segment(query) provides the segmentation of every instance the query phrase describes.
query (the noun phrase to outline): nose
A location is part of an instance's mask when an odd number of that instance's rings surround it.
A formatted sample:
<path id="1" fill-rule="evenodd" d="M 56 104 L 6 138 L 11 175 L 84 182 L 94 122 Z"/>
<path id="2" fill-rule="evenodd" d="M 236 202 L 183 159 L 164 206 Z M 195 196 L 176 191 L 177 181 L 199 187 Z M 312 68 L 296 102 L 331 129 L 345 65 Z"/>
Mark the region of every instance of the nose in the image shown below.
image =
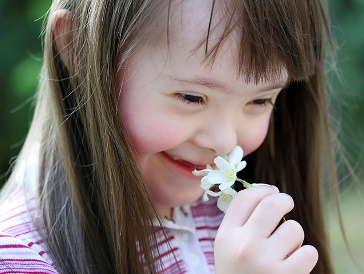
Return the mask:
<path id="1" fill-rule="evenodd" d="M 229 119 L 225 119 L 219 115 L 215 115 L 216 119 L 210 120 L 205 123 L 199 129 L 195 137 L 195 143 L 200 147 L 209 148 L 207 149 L 213 150 L 216 155 L 225 156 L 232 151 L 237 144 L 237 126 L 234 121 Z"/>

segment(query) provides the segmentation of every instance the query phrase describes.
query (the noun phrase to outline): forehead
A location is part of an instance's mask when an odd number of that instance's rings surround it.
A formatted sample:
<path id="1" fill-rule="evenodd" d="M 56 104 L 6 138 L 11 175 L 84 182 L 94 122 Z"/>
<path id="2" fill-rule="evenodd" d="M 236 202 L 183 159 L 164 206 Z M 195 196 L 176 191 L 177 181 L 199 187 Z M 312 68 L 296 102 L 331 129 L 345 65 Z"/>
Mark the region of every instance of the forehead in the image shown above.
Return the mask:
<path id="1" fill-rule="evenodd" d="M 187 1 L 182 3 L 172 2 L 171 11 L 169 22 L 169 32 L 170 34 L 169 41 L 175 44 L 175 46 L 183 47 L 187 44 L 192 48 L 197 50 L 200 46 L 203 50 L 206 50 L 204 42 L 208 42 L 210 48 L 221 39 L 226 23 L 226 19 L 223 15 L 223 11 L 221 6 L 220 1 L 216 1 L 216 5 L 212 5 L 212 0 L 201 0 L 197 1 Z M 237 35 L 237 31 L 230 33 L 229 38 L 233 37 Z"/>
<path id="2" fill-rule="evenodd" d="M 172 1 L 169 14 L 167 43 L 158 42 L 158 47 L 169 51 L 166 55 L 167 63 L 173 65 L 179 65 L 183 63 L 189 66 L 193 63 L 204 66 L 208 70 L 212 70 L 217 66 L 228 69 L 230 76 L 239 79 L 245 77 L 239 70 L 240 56 L 239 51 L 240 49 L 241 29 L 235 25 L 228 33 L 226 27 L 233 13 L 229 12 L 229 8 L 225 1 L 217 1 L 213 7 L 211 0 L 200 0 L 198 1 Z M 282 65 L 281 73 L 271 82 L 279 82 L 286 81 L 288 77 L 288 73 Z M 206 54 L 218 46 L 219 48 L 214 56 L 213 60 Z"/>

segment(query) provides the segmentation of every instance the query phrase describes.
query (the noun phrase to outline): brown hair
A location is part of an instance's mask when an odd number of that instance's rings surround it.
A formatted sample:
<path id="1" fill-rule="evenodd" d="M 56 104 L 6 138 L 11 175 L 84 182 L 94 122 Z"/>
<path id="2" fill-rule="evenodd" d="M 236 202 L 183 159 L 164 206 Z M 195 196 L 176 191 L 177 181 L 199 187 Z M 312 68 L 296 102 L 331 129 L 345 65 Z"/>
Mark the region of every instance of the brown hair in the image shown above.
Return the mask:
<path id="1" fill-rule="evenodd" d="M 168 43 L 169 32 L 168 23 L 171 18 L 171 1 L 141 0 L 119 1 L 59 0 L 53 2 L 45 35 L 44 51 L 45 56 L 35 116 L 30 134 L 40 135 L 42 142 L 42 159 L 40 183 L 40 203 L 47 234 L 49 248 L 57 266 L 64 273 L 155 273 L 157 267 L 154 260 L 158 251 L 153 248 L 156 240 L 152 230 L 152 221 L 156 214 L 140 175 L 132 148 L 121 123 L 114 92 L 116 71 L 125 66 L 129 58 L 145 44 L 154 42 L 156 31 L 156 15 L 165 14 L 165 33 Z M 305 230 L 305 242 L 318 248 L 320 259 L 313 273 L 329 274 L 333 272 L 328 252 L 322 209 L 322 193 L 323 179 L 328 178 L 331 184 L 336 182 L 334 174 L 327 178 L 322 172 L 328 165 L 333 171 L 324 79 L 324 37 L 329 35 L 324 9 L 318 0 L 247 0 L 241 1 L 227 0 L 223 10 L 226 14 L 224 21 L 225 27 L 220 40 L 212 46 L 209 38 L 211 23 L 206 36 L 199 46 L 206 46 L 206 62 L 213 64 L 221 46 L 230 33 L 237 30 L 240 34 L 240 54 L 236 69 L 251 81 L 267 80 L 280 74 L 282 66 L 287 69 L 290 83 L 277 100 L 277 104 L 265 143 L 247 159 L 251 168 L 244 176 L 252 181 L 267 182 L 276 185 L 294 198 L 296 206 L 290 217 L 300 222 Z M 51 29 L 52 15 L 58 9 L 68 9 L 72 14 L 71 36 L 68 68 L 63 64 L 54 44 L 54 37 Z M 211 16 L 212 21 L 218 1 L 212 1 Z M 158 16 L 160 22 L 164 16 Z"/>

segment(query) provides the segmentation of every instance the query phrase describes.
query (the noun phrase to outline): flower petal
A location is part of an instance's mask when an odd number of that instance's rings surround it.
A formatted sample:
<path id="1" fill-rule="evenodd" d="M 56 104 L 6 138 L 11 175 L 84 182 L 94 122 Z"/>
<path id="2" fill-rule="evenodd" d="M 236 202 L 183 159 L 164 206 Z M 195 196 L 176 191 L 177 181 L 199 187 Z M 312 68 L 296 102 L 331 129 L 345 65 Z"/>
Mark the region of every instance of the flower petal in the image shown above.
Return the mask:
<path id="1" fill-rule="evenodd" d="M 209 200 L 209 198 L 206 191 L 204 192 L 202 198 L 204 202 L 205 200 L 205 202 Z"/>
<path id="2" fill-rule="evenodd" d="M 222 172 L 218 170 L 214 170 L 214 171 L 209 172 L 209 174 L 203 178 L 207 178 L 207 179 L 210 183 L 215 185 L 216 184 L 220 184 L 225 182 L 226 180 L 226 179 Z"/>
<path id="3" fill-rule="evenodd" d="M 228 181 L 219 185 L 219 189 L 224 192 L 226 192 L 224 191 L 228 188 L 232 188 L 231 187 L 235 182 L 235 180 L 230 180 L 232 181 Z"/>
<path id="4" fill-rule="evenodd" d="M 204 177 L 201 179 L 201 183 L 200 185 L 202 188 L 206 190 L 206 189 L 210 189 L 213 184 L 211 184 L 208 178 L 209 177 Z"/>
<path id="5" fill-rule="evenodd" d="M 217 192 L 214 192 L 210 190 L 206 190 L 205 192 L 209 195 L 214 197 L 218 197 L 223 193 L 221 191 Z"/>
<path id="6" fill-rule="evenodd" d="M 222 193 L 220 197 L 218 198 L 217 205 L 218 208 L 225 213 L 226 213 L 227 210 L 233 198 L 233 196 L 228 194 Z"/>
<path id="7" fill-rule="evenodd" d="M 200 170 L 196 170 L 192 171 L 192 174 L 196 176 L 204 176 L 208 175 L 208 174 L 212 169 L 207 168 L 207 169 Z"/>
<path id="8" fill-rule="evenodd" d="M 232 165 L 226 160 L 220 156 L 217 156 L 214 160 L 214 162 L 220 171 L 221 170 L 223 172 L 227 170 L 230 170 L 234 169 L 233 165 Z"/>
<path id="9" fill-rule="evenodd" d="M 228 188 L 227 188 L 222 192 L 228 195 L 232 195 L 234 198 L 237 193 L 237 191 L 230 187 Z"/>
<path id="10" fill-rule="evenodd" d="M 246 161 L 242 161 L 238 163 L 236 169 L 237 173 L 238 172 L 245 168 L 247 164 Z"/>
<path id="11" fill-rule="evenodd" d="M 235 148 L 228 154 L 228 158 L 229 162 L 233 165 L 240 162 L 242 160 L 243 156 L 243 149 L 239 146 L 235 146 Z"/>

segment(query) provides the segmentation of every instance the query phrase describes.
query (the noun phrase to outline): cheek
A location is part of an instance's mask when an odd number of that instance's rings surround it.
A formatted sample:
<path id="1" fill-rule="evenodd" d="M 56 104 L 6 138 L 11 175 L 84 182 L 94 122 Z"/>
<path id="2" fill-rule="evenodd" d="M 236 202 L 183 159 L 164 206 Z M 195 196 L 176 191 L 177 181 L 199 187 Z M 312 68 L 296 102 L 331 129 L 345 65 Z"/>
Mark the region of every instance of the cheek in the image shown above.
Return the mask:
<path id="1" fill-rule="evenodd" d="M 125 90 L 119 101 L 119 111 L 122 122 L 137 154 L 141 157 L 157 152 L 163 151 L 169 149 L 179 142 L 180 136 L 183 136 L 180 131 L 181 127 L 175 125 L 175 119 L 171 118 L 158 108 L 153 101 L 149 101 L 135 93 Z"/>
<path id="2" fill-rule="evenodd" d="M 139 155 L 149 154 L 166 150 L 173 146 L 174 146 L 175 140 L 177 140 L 176 131 L 170 130 L 165 130 L 169 128 L 168 122 L 158 118 L 158 115 L 149 114 L 144 115 L 132 113 L 132 115 L 125 115 L 125 111 L 121 111 L 121 118 L 123 122 L 126 129 L 128 135 L 134 147 Z"/>
<path id="3" fill-rule="evenodd" d="M 157 92 L 153 90 L 153 86 L 148 85 L 149 81 L 144 79 L 141 75 L 136 74 L 132 77 L 128 74 L 124 75 L 118 74 L 116 86 L 119 87 L 116 91 L 118 95 L 118 105 L 120 118 L 133 145 L 138 155 L 142 157 L 149 154 L 166 150 L 178 142 L 183 134 L 181 134 L 182 127 L 178 123 L 178 119 L 173 118 L 173 112 L 169 113 L 168 109 L 162 104 L 163 100 L 160 99 L 161 95 Z M 122 91 L 119 90 L 124 78 L 130 79 L 123 84 Z M 145 82 L 147 84 L 140 84 Z"/>
<path id="4" fill-rule="evenodd" d="M 244 131 L 240 136 L 242 136 L 242 137 L 239 142 L 239 144 L 243 147 L 244 151 L 244 156 L 245 156 L 253 152 L 257 149 L 258 149 L 265 139 L 268 131 L 269 125 L 269 119 L 267 119 L 263 122 L 255 123 L 254 124 L 250 126 L 248 131 Z"/>

